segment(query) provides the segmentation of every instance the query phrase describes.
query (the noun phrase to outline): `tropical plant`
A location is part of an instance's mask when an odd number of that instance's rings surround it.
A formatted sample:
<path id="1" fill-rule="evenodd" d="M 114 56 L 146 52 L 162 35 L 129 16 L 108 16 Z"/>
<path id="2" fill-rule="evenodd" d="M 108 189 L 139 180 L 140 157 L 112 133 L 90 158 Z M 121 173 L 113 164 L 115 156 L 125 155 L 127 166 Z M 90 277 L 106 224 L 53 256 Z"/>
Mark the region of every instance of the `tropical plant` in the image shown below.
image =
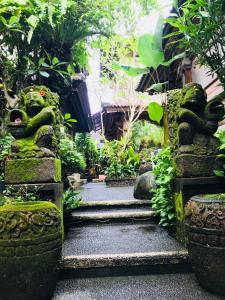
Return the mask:
<path id="1" fill-rule="evenodd" d="M 0 139 L 0 180 L 3 180 L 4 178 L 4 172 L 5 162 L 8 157 L 10 153 L 11 147 L 11 145 L 13 138 L 10 134 L 8 134 L 1 138 Z"/>
<path id="2" fill-rule="evenodd" d="M 176 4 L 176 12 L 173 17 L 168 18 L 167 22 L 172 25 L 176 29 L 172 33 L 166 36 L 166 38 L 178 36 L 179 37 L 175 41 L 181 47 L 185 49 L 192 56 L 198 57 L 198 64 L 208 66 L 211 74 L 216 73 L 223 86 L 225 87 L 225 53 L 224 49 L 225 39 L 225 27 L 224 23 L 225 19 L 225 5 L 224 0 L 198 0 L 194 1 L 190 0 L 186 0 L 180 7 Z"/>
<path id="3" fill-rule="evenodd" d="M 174 177 L 174 169 L 172 165 L 172 161 L 171 152 L 169 147 L 163 149 L 153 158 L 153 162 L 155 165 L 153 170 L 155 177 L 157 187 L 153 191 L 153 196 L 151 200 L 152 206 L 158 216 L 159 216 L 160 220 L 159 224 L 166 227 L 168 226 L 172 226 L 176 224 L 176 217 L 173 196 L 172 181 Z"/>
<path id="4" fill-rule="evenodd" d="M 87 168 L 90 170 L 88 171 L 94 175 L 96 173 L 99 166 L 99 153 L 97 147 L 97 145 L 91 134 L 87 133 L 77 133 L 74 140 L 76 149 L 81 153 L 82 153 L 85 159 Z"/>
<path id="5" fill-rule="evenodd" d="M 61 95 L 64 88 L 71 85 L 71 80 L 70 76 L 74 74 L 87 64 L 87 38 L 94 35 L 110 35 L 114 26 L 116 20 L 115 15 L 119 13 L 120 0 L 99 0 L 95 1 L 87 0 L 82 1 L 72 0 L 58 0 L 54 1 L 36 0 L 2 0 L 0 3 L 0 33 L 0 79 L 6 93 L 11 87 L 15 93 L 30 82 L 44 84 Z"/>
<path id="6" fill-rule="evenodd" d="M 156 146 L 161 147 L 163 144 L 164 135 L 163 132 L 163 128 L 144 120 L 139 120 L 133 124 L 132 131 L 131 142 L 136 152 L 137 150 L 138 152 L 144 148 L 151 148 Z"/>
<path id="7" fill-rule="evenodd" d="M 75 191 L 71 188 L 69 188 L 65 191 L 64 191 L 62 199 L 63 205 L 63 213 L 66 214 L 71 213 L 72 210 L 77 208 L 81 205 L 82 199 L 80 195 L 80 192 L 76 191 Z"/>
<path id="8" fill-rule="evenodd" d="M 222 167 L 220 170 L 214 170 L 215 175 L 221 177 L 225 176 L 225 131 L 223 130 L 219 130 L 216 134 L 216 135 L 219 139 L 220 140 L 219 153 L 217 156 L 218 160 L 221 161 Z"/>
<path id="9" fill-rule="evenodd" d="M 64 135 L 60 140 L 60 150 L 59 152 L 62 163 L 62 174 L 63 180 L 65 185 L 68 185 L 67 176 L 68 176 L 74 173 L 80 173 L 84 171 L 86 167 L 86 165 L 84 157 L 81 153 L 78 152 L 75 146 L 73 139 L 68 136 Z"/>
<path id="10" fill-rule="evenodd" d="M 3 192 L 1 196 L 0 194 L 0 205 L 11 204 L 18 202 L 38 201 L 40 198 L 40 196 L 38 194 L 38 190 L 30 191 L 29 191 L 27 187 L 22 187 L 18 189 L 16 189 L 12 186 L 8 186 Z"/>
<path id="11" fill-rule="evenodd" d="M 119 140 L 107 141 L 106 140 L 105 144 L 101 150 L 100 155 L 100 161 L 105 163 L 105 173 L 111 178 L 121 178 L 135 176 L 140 165 L 140 157 L 139 153 L 136 153 L 134 149 L 131 145 L 126 145 L 124 149 L 124 139 Z"/>

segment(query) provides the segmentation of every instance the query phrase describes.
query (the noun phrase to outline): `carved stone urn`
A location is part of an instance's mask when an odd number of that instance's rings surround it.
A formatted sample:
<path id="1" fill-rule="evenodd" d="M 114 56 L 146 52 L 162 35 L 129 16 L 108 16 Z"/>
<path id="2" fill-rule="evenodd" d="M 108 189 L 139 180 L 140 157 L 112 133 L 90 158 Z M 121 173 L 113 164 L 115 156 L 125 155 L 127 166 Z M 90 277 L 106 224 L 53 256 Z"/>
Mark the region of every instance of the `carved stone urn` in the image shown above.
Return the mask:
<path id="1" fill-rule="evenodd" d="M 0 298 L 3 300 L 24 300 L 28 299 L 37 300 L 44 300 L 51 299 L 57 281 L 58 269 L 57 271 L 58 263 L 61 257 L 62 241 L 62 230 L 61 213 L 55 205 L 49 202 L 19 202 L 15 204 L 9 204 L 5 205 L 0 208 L 0 286 L 1 295 Z"/>
<path id="2" fill-rule="evenodd" d="M 185 217 L 186 215 L 185 225 L 188 241 L 188 249 L 192 266 L 195 274 L 200 284 L 205 288 L 213 292 L 225 295 L 225 194 L 216 194 L 212 195 L 200 195 L 192 197 L 185 207 Z"/>

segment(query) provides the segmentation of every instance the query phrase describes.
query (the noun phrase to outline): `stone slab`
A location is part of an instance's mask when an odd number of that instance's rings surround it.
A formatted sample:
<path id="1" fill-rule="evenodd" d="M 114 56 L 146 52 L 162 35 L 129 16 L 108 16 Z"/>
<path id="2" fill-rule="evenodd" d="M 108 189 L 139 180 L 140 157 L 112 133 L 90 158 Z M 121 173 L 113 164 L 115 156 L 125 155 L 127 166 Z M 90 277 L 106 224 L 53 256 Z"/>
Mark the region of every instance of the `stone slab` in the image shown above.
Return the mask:
<path id="1" fill-rule="evenodd" d="M 52 183 L 61 181 L 61 162 L 59 159 L 51 158 L 39 158 L 41 159 L 33 158 L 28 159 L 24 159 L 10 160 L 6 161 L 5 170 L 5 180 L 6 184 L 41 183 Z"/>
<path id="2" fill-rule="evenodd" d="M 110 254 L 106 255 L 88 255 L 68 256 L 64 257 L 61 263 L 61 269 L 67 270 L 71 270 L 81 268 L 81 269 L 96 268 L 125 267 L 123 266 L 129 267 L 134 266 L 149 265 L 166 265 L 187 264 L 189 261 L 188 253 L 187 250 L 182 250 L 180 251 L 166 251 L 139 253 Z"/>
<path id="3" fill-rule="evenodd" d="M 52 300 L 116 300 L 170 300 L 217 300 L 224 299 L 223 297 L 212 294 L 202 289 L 198 284 L 193 274 L 177 273 L 179 274 L 157 274 L 141 276 L 124 276 L 88 278 L 63 280 L 59 282 Z"/>
<path id="4" fill-rule="evenodd" d="M 167 231 L 160 227 L 150 223 L 139 223 L 135 222 L 134 224 L 96 224 L 79 227 L 71 228 L 65 239 L 64 244 L 63 256 L 85 255 L 108 254 L 137 253 L 175 251 L 185 250 L 185 248 L 169 235 Z"/>

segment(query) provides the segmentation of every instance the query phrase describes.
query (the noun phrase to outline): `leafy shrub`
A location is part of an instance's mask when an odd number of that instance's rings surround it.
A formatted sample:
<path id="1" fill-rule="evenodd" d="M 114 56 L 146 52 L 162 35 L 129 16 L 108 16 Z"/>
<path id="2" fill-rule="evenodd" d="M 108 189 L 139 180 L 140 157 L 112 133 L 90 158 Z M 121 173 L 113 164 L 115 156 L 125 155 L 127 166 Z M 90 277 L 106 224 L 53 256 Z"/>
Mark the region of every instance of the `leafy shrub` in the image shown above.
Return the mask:
<path id="1" fill-rule="evenodd" d="M 41 199 L 37 193 L 37 190 L 31 191 L 27 191 L 29 190 L 25 187 L 22 187 L 17 190 L 12 187 L 14 186 L 9 186 L 4 190 L 2 195 L 0 195 L 0 206 L 5 204 L 9 204 L 17 202 L 21 202 L 26 201 L 26 202 L 31 201 L 37 201 Z"/>
<path id="2" fill-rule="evenodd" d="M 80 192 L 76 191 L 72 190 L 74 189 L 68 188 L 63 194 L 63 199 L 62 197 L 63 205 L 63 210 L 64 214 L 72 213 L 71 212 L 72 210 L 78 208 L 80 205 L 82 201 L 82 198 L 80 196 Z"/>
<path id="3" fill-rule="evenodd" d="M 77 133 L 75 137 L 75 146 L 78 151 L 84 156 L 86 163 L 86 165 L 89 171 L 90 175 L 93 175 L 97 173 L 99 165 L 99 154 L 96 143 L 92 137 L 89 133 Z"/>
<path id="4" fill-rule="evenodd" d="M 223 170 L 216 170 L 214 171 L 215 175 L 220 177 L 225 176 L 225 170 L 224 172 L 225 168 L 225 130 L 223 131 L 221 130 L 216 133 L 216 136 L 219 138 L 220 142 L 219 152 L 221 153 L 218 154 L 218 158 L 223 164 Z"/>
<path id="5" fill-rule="evenodd" d="M 86 167 L 85 159 L 84 158 L 82 154 L 77 151 L 74 143 L 73 140 L 66 136 L 64 136 L 64 137 L 60 139 L 60 155 L 62 163 L 62 175 L 65 185 L 68 185 L 67 176 L 68 176 L 74 173 L 80 173 L 84 171 Z"/>
<path id="6" fill-rule="evenodd" d="M 101 153 L 101 162 L 105 162 L 105 172 L 110 178 L 114 177 L 121 178 L 133 176 L 135 176 L 140 165 L 140 157 L 139 153 L 136 153 L 132 146 L 126 146 L 125 150 L 124 147 L 123 138 L 119 141 L 117 140 L 111 141 L 107 141 L 101 150 L 100 155 Z"/>
<path id="7" fill-rule="evenodd" d="M 176 217 L 174 203 L 173 199 L 172 180 L 174 177 L 174 170 L 172 164 L 171 152 L 169 147 L 168 147 L 161 150 L 153 159 L 154 164 L 155 164 L 153 172 L 154 172 L 157 188 L 153 190 L 153 198 L 151 199 L 152 207 L 160 218 L 159 224 L 163 226 L 170 226 L 175 225 Z"/>
<path id="8" fill-rule="evenodd" d="M 144 148 L 157 147 L 155 146 L 161 147 L 163 144 L 164 136 L 162 127 L 152 124 L 149 122 L 142 120 L 141 120 L 134 123 L 132 130 L 131 142 L 135 150 L 139 151 Z"/>
<path id="9" fill-rule="evenodd" d="M 4 178 L 4 171 L 5 161 L 9 155 L 10 154 L 11 146 L 11 145 L 13 138 L 10 134 L 8 134 L 1 138 L 0 139 L 0 180 L 3 180 Z"/>

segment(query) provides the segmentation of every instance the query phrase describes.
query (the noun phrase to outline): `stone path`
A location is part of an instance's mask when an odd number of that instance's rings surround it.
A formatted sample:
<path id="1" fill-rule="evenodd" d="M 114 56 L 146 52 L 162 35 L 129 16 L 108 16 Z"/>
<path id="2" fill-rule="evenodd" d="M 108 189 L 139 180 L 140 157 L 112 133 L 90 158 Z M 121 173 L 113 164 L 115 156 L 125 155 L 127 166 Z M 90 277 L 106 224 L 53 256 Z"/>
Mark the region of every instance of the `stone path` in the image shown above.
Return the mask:
<path id="1" fill-rule="evenodd" d="M 73 212 L 73 226 L 65 239 L 61 269 L 61 276 L 63 280 L 59 282 L 53 299 L 73 300 L 98 300 L 169 299 L 222 299 L 213 296 L 204 291 L 199 287 L 190 271 L 186 249 L 176 241 L 163 229 L 156 225 L 154 213 L 151 208 L 148 201 L 133 199 L 133 187 L 108 188 L 102 183 L 89 183 L 82 188 L 83 205 L 79 209 Z"/>

